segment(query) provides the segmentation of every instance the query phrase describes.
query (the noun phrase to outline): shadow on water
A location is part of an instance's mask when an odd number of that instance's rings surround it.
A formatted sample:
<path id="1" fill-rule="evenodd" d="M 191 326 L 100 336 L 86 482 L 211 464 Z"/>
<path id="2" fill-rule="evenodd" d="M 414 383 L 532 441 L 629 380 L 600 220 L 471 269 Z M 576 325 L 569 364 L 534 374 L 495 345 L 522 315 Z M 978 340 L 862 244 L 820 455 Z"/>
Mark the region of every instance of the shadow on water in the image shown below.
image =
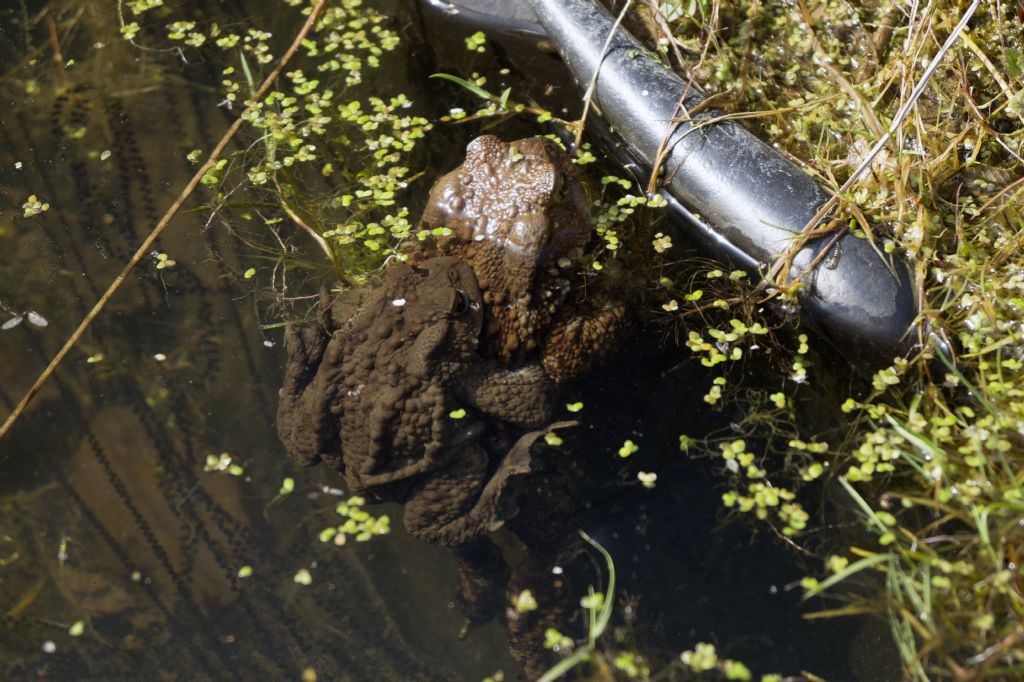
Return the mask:
<path id="1" fill-rule="evenodd" d="M 326 469 L 298 470 L 287 461 L 272 425 L 283 359 L 279 330 L 261 331 L 258 309 L 228 275 L 246 265 L 245 246 L 222 229 L 204 226 L 205 214 L 193 202 L 157 247 L 177 264 L 157 270 L 157 254 L 133 275 L 0 448 L 0 674 L 6 679 L 295 678 L 309 666 L 325 679 L 479 679 L 499 669 L 515 671 L 502 628 L 494 622 L 458 641 L 462 618 L 453 602 L 456 572 L 449 552 L 413 540 L 401 532 L 342 549 L 316 540 L 333 515 L 337 478 Z M 206 63 L 184 64 L 173 55 L 141 55 L 119 39 L 110 3 L 70 2 L 9 7 L 0 14 L 0 198 L 0 304 L 9 316 L 33 310 L 50 323 L 44 327 L 26 322 L 0 333 L 0 405 L 8 412 L 195 170 L 184 158 L 191 148 L 210 150 L 233 113 L 218 105 L 216 68 Z M 638 646 L 672 654 L 701 641 L 716 641 L 722 652 L 766 669 L 813 669 L 833 679 L 853 679 L 846 640 L 861 636 L 858 624 L 811 626 L 799 620 L 792 583 L 802 574 L 782 545 L 739 526 L 716 529 L 719 502 L 710 465 L 679 454 L 676 438 L 726 426 L 733 415 L 703 410 L 704 377 L 690 364 L 673 371 L 684 357 L 651 334 L 638 336 L 614 367 L 601 371 L 578 389 L 587 402 L 585 426 L 572 439 L 581 498 L 586 503 L 578 521 L 615 556 L 625 598 L 618 618 L 631 627 Z M 193 3 L 192 16 L 274 27 L 285 37 L 296 27 L 295 16 L 280 20 L 279 2 Z M 56 73 L 47 26 L 52 17 L 61 28 L 63 59 L 76 59 L 66 84 Z M 207 454 L 225 452 L 245 469 L 241 476 L 204 471 Z M 642 436 L 643 452 L 620 472 L 613 452 L 625 438 Z M 19 206 L 33 193 L 51 205 L 46 213 L 23 219 Z M 465 140 L 451 134 L 435 165 L 448 167 Z M 657 489 L 645 490 L 634 479 L 638 469 L 658 472 Z M 271 505 L 285 476 L 296 477 L 296 493 Z M 313 583 L 302 587 L 292 579 L 304 567 Z M 79 638 L 67 632 L 78 620 L 85 624 Z M 429 97 L 415 81 L 405 91 Z M 579 579 L 597 583 L 593 570 Z"/>

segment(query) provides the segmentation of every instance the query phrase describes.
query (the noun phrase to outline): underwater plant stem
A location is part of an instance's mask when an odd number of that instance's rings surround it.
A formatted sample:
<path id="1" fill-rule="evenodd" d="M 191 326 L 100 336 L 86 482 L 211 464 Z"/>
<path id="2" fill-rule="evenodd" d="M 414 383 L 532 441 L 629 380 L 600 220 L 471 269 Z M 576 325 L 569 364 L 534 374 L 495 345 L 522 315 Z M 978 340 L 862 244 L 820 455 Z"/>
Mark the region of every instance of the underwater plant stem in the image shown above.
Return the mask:
<path id="1" fill-rule="evenodd" d="M 100 298 L 22 398 L 0 428 L 0 439 L 5 436 L 32 399 L 36 395 L 66 356 L 117 291 L 134 268 L 146 255 L 167 226 L 190 196 L 207 172 L 211 169 L 241 127 L 253 107 L 249 106 L 238 116 L 221 138 L 205 162 L 198 170 Z M 291 44 L 254 95 L 252 101 L 256 103 L 261 100 L 283 71 L 319 18 L 329 0 L 319 0 Z"/>
<path id="2" fill-rule="evenodd" d="M 307 233 L 317 243 L 332 265 L 337 278 L 342 285 L 350 286 L 350 281 L 341 268 L 336 255 L 322 235 L 305 222 L 302 218 L 288 203 L 284 197 L 284 193 L 275 174 L 274 183 L 278 193 L 280 206 L 296 225 Z"/>
<path id="3" fill-rule="evenodd" d="M 590 660 L 591 654 L 595 651 L 597 641 L 605 631 L 610 621 L 615 598 L 615 568 L 613 560 L 609 552 L 601 545 L 582 530 L 578 530 L 579 535 L 602 555 L 606 563 L 609 573 L 607 588 L 599 604 L 587 607 L 588 613 L 588 636 L 587 643 L 574 650 L 570 655 L 560 661 L 541 676 L 537 682 L 553 682 L 559 679 L 572 669 L 584 662 Z M 595 597 L 592 587 L 589 594 L 591 598 Z"/>
<path id="4" fill-rule="evenodd" d="M 62 55 L 56 21 L 52 17 L 48 17 L 47 21 L 50 40 L 54 53 L 53 57 L 59 72 L 64 87 L 67 92 L 71 89 L 71 85 L 67 73 L 66 65 Z"/>

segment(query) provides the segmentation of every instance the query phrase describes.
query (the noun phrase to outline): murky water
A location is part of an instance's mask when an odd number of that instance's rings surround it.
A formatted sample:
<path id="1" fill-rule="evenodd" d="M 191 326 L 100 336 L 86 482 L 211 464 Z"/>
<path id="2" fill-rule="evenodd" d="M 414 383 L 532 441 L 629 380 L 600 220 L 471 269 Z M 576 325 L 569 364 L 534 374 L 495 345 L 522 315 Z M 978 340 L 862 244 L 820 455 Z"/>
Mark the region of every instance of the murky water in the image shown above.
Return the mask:
<path id="1" fill-rule="evenodd" d="M 255 258 L 245 242 L 208 218 L 196 200 L 177 219 L 0 446 L 0 675 L 5 679 L 254 679 L 294 679 L 311 667 L 324 679 L 479 679 L 498 670 L 516 674 L 503 627 L 495 621 L 458 639 L 463 620 L 454 602 L 456 573 L 450 552 L 414 540 L 401 531 L 343 548 L 319 542 L 317 533 L 334 520 L 336 474 L 326 469 L 300 470 L 287 461 L 272 424 L 283 363 L 281 332 L 232 277 Z M 119 38 L 111 2 L 69 2 L 8 7 L 0 16 L 0 255 L 0 319 L 26 318 L 0 335 L 0 412 L 8 412 L 195 171 L 184 157 L 192 148 L 210 149 L 234 115 L 218 104 L 217 74 L 209 63 L 183 63 L 173 55 L 141 55 Z M 794 583 L 803 573 L 785 547 L 740 527 L 717 528 L 718 494 L 707 462 L 687 461 L 677 448 L 678 433 L 696 435 L 730 423 L 731 413 L 704 411 L 700 373 L 654 332 L 637 334 L 620 360 L 566 396 L 586 398 L 587 416 L 572 445 L 580 507 L 576 521 L 613 553 L 623 596 L 615 615 L 626 646 L 653 652 L 658 663 L 699 641 L 713 641 L 721 652 L 765 671 L 811 670 L 830 679 L 882 679 L 849 662 L 876 645 L 859 623 L 808 624 L 799 619 Z M 298 23 L 271 1 L 226 3 L 216 11 L 197 1 L 191 11 L 291 32 Z M 423 53 L 406 56 L 409 97 L 431 98 Z M 434 149 L 440 172 L 470 131 L 442 132 Z M 204 471 L 207 455 L 227 452 L 244 473 Z M 612 455 L 625 438 L 642 438 L 642 452 L 627 466 Z M 63 60 L 75 60 L 64 79 L 54 61 L 49 19 L 56 23 Z M 49 210 L 26 219 L 21 207 L 31 194 L 50 204 Z M 658 472 L 654 491 L 636 484 L 636 470 Z M 575 578 L 583 586 L 601 581 L 595 563 Z M 277 497 L 284 477 L 295 477 L 295 493 Z M 311 585 L 294 582 L 301 568 L 310 571 Z M 563 632 L 579 633 L 579 622 L 564 624 Z M 176 263 L 161 270 L 159 253 Z M 397 20 L 410 32 L 416 22 Z"/>

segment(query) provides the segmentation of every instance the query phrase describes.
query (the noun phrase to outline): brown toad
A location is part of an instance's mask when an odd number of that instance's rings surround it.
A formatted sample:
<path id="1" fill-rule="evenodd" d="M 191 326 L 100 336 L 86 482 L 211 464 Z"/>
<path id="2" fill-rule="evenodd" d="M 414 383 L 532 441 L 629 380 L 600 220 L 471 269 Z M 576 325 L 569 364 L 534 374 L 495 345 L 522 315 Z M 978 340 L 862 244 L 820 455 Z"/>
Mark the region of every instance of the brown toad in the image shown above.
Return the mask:
<path id="1" fill-rule="evenodd" d="M 278 431 L 292 458 L 308 466 L 323 460 L 344 475 L 350 494 L 369 494 L 380 500 L 404 502 L 406 527 L 421 539 L 455 546 L 487 530 L 505 518 L 505 487 L 511 477 L 529 471 L 529 451 L 513 449 L 493 470 L 483 449 L 475 442 L 482 429 L 481 419 L 473 416 L 473 409 L 520 426 L 535 427 L 547 420 L 554 404 L 554 385 L 537 363 L 514 370 L 499 368 L 477 353 L 483 319 L 482 294 L 472 269 L 453 257 L 427 259 L 415 265 L 397 264 L 385 270 L 375 285 L 349 290 L 320 305 L 320 327 L 287 331 L 288 366 L 278 408 Z"/>
<path id="2" fill-rule="evenodd" d="M 623 326 L 624 307 L 605 306 L 599 314 L 578 315 L 566 312 L 571 270 L 591 236 L 588 194 L 567 154 L 553 141 L 535 137 L 508 143 L 486 134 L 468 144 L 465 163 L 435 182 L 421 220 L 421 235 L 444 226 L 452 231 L 450 238 L 427 237 L 404 248 L 412 262 L 440 255 L 452 255 L 469 264 L 477 274 L 485 305 L 484 337 L 490 354 L 506 365 L 518 364 L 534 349 L 540 347 L 543 364 L 553 378 L 560 380 L 582 377 Z"/>

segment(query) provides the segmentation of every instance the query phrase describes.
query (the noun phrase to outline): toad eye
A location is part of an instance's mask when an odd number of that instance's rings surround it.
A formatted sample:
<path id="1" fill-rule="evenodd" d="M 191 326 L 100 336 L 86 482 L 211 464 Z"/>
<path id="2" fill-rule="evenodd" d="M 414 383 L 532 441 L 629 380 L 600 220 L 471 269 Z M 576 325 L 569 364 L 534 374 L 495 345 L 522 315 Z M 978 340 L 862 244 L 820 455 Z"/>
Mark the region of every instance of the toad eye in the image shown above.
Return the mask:
<path id="1" fill-rule="evenodd" d="M 461 316 L 469 312 L 471 305 L 470 297 L 464 292 L 460 290 L 456 290 L 456 295 L 453 302 L 451 311 L 454 316 Z"/>

